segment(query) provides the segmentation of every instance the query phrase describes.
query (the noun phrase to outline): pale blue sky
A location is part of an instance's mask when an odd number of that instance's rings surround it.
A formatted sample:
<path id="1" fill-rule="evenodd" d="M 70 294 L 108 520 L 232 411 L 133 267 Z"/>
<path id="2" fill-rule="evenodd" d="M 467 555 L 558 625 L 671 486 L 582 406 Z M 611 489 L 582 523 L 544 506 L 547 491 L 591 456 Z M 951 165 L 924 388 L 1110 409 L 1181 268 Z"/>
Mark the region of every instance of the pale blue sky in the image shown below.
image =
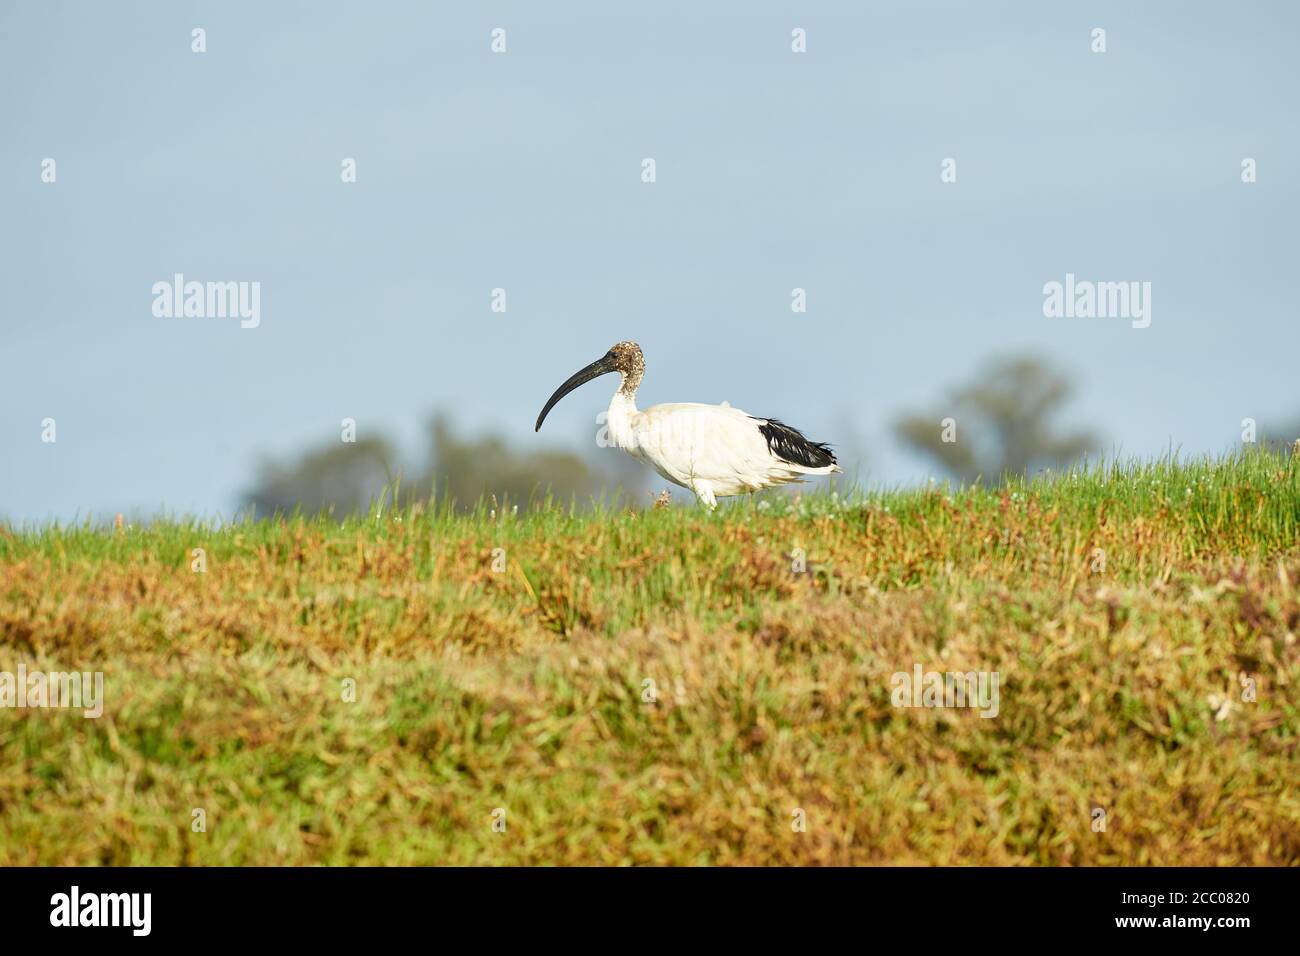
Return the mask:
<path id="1" fill-rule="evenodd" d="M 871 482 L 923 481 L 931 467 L 899 449 L 887 426 L 898 410 L 932 401 L 991 354 L 1029 350 L 1056 360 L 1079 382 L 1070 421 L 1092 425 L 1128 454 L 1221 450 L 1238 441 L 1242 417 L 1287 421 L 1298 416 L 1296 250 L 1300 17 L 1291 3 L 472 3 L 8 3 L 0 5 L 0 513 L 18 521 L 155 510 L 231 513 L 260 453 L 285 454 L 337 435 L 341 417 L 412 442 L 432 409 L 447 408 L 466 429 L 495 428 L 524 445 L 589 443 L 614 382 L 600 381 L 567 398 L 536 437 L 532 420 L 556 384 L 621 338 L 640 341 L 649 362 L 640 402 L 723 401 L 796 424 L 817 440 L 865 445 Z M 1151 281 L 1154 321 L 1143 331 L 1123 321 L 1044 318 L 1042 285 L 1072 272 L 1086 279 Z M 150 286 L 178 271 L 193 279 L 261 281 L 262 323 L 153 317 Z M 790 289 L 808 289 L 808 314 L 790 313 Z M 490 289 L 508 289 L 509 312 L 489 312 Z M 1257 159 L 1259 183 L 1240 183 L 1241 158 Z M 491 28 L 506 28 L 509 53 L 490 53 Z M 357 158 L 359 183 L 340 183 L 342 158 Z M 790 53 L 791 28 L 807 29 L 808 53 Z M 189 52 L 194 26 L 207 28 L 208 53 Z M 1107 29 L 1107 53 L 1089 52 L 1091 28 Z M 640 183 L 641 158 L 656 158 L 658 182 Z M 958 183 L 940 183 L 940 161 L 957 159 Z M 57 184 L 40 183 L 42 158 L 57 160 Z M 58 443 L 40 442 L 44 417 L 57 419 Z"/>

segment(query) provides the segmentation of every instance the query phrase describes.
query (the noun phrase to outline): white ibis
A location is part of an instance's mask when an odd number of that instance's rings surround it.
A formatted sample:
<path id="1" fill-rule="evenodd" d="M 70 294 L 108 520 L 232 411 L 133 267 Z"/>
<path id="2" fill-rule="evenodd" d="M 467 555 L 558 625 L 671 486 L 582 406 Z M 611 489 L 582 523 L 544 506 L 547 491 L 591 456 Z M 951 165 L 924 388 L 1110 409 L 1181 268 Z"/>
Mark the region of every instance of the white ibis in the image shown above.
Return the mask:
<path id="1" fill-rule="evenodd" d="M 841 472 L 829 445 L 810 441 L 797 430 L 777 420 L 752 416 L 731 406 L 688 403 L 660 404 L 641 412 L 635 407 L 635 394 L 643 376 L 645 364 L 642 352 L 636 342 L 615 343 L 604 356 L 575 373 L 554 392 L 539 414 L 534 431 L 539 431 L 549 411 L 567 394 L 596 377 L 617 371 L 622 380 L 610 403 L 606 423 L 609 436 L 617 447 L 652 466 L 665 479 L 692 491 L 703 505 L 713 510 L 717 497 L 740 495 L 818 475 L 827 475 Z"/>

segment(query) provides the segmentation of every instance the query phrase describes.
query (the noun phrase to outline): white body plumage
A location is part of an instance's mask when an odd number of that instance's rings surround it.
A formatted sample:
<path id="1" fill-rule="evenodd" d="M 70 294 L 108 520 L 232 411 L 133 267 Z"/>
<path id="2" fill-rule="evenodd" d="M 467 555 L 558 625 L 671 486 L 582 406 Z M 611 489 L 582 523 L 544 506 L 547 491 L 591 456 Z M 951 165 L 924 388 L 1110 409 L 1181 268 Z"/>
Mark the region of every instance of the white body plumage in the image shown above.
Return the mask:
<path id="1" fill-rule="evenodd" d="M 619 371 L 622 380 L 609 406 L 606 422 L 608 442 L 652 466 L 662 477 L 693 492 L 704 506 L 714 508 L 718 497 L 740 495 L 814 476 L 841 472 L 828 446 L 807 440 L 800 432 L 775 420 L 751 416 L 732 406 L 687 403 L 659 404 L 640 412 L 635 406 L 635 394 L 644 370 L 644 359 L 636 343 L 624 342 L 616 344 L 604 357 L 574 375 L 559 388 L 538 417 L 537 429 L 551 408 L 563 396 L 588 380 L 611 371 Z"/>

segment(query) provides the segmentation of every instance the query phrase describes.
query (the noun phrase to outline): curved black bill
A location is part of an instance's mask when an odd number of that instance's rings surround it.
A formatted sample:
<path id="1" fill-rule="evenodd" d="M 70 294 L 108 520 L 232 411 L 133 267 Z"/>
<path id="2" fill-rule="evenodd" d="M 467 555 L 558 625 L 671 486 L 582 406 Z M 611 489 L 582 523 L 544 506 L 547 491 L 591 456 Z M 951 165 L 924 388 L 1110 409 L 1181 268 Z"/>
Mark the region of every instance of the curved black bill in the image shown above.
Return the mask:
<path id="1" fill-rule="evenodd" d="M 568 379 L 554 392 L 541 411 L 536 421 L 535 432 L 539 431 L 545 418 L 549 412 L 563 397 L 583 384 L 602 375 L 616 370 L 615 357 L 607 352 L 605 356 L 583 368 Z"/>

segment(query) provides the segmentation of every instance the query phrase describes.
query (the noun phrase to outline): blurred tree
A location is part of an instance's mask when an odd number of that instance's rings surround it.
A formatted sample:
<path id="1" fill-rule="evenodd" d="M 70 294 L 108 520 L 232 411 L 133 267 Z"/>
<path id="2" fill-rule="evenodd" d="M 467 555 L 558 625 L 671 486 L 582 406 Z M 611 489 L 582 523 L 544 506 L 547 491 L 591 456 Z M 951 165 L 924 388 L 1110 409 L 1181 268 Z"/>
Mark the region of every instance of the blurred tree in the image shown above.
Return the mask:
<path id="1" fill-rule="evenodd" d="M 396 457 L 392 446 L 383 437 L 366 437 L 353 443 L 333 442 L 308 450 L 291 463 L 264 460 L 260 463 L 253 488 L 243 492 L 244 504 L 252 507 L 256 515 L 267 515 L 280 511 L 288 512 L 299 506 L 309 514 L 332 507 L 341 514 L 367 507 L 372 496 L 378 494 L 395 472 Z"/>
<path id="2" fill-rule="evenodd" d="M 448 495 L 461 507 L 470 507 L 481 497 L 497 496 L 498 501 L 524 505 L 533 497 L 549 492 L 559 501 L 566 504 L 573 499 L 580 505 L 606 492 L 614 491 L 609 474 L 569 451 L 543 450 L 521 453 L 511 449 L 503 439 L 494 435 L 468 439 L 457 436 L 446 416 L 437 414 L 428 425 L 430 460 L 410 488 L 415 494 L 427 496 L 434 487 L 438 496 Z"/>
<path id="3" fill-rule="evenodd" d="M 1028 474 L 1032 469 L 1067 464 L 1100 448 L 1095 434 L 1083 431 L 1057 435 L 1051 421 L 1072 391 L 1066 377 L 1035 357 L 1004 357 L 986 362 L 973 381 L 952 390 L 945 405 L 933 412 L 904 414 L 895 420 L 895 433 L 906 445 L 929 456 L 962 482 L 1000 480 L 1005 474 Z M 951 418 L 950 429 L 943 424 Z"/>
<path id="4" fill-rule="evenodd" d="M 385 437 L 369 437 L 353 443 L 332 442 L 310 449 L 289 462 L 262 461 L 252 488 L 243 493 L 244 503 L 260 515 L 301 508 L 311 513 L 331 508 L 339 515 L 365 509 L 400 477 L 400 493 L 405 502 L 448 495 L 462 511 L 495 494 L 498 502 L 524 505 L 549 491 L 559 502 L 585 505 L 593 496 L 616 500 L 639 494 L 644 476 L 613 467 L 612 452 L 606 452 L 597 467 L 575 453 L 553 450 L 518 453 L 499 437 L 461 438 L 444 415 L 433 417 L 427 429 L 428 447 L 424 462 L 415 466 L 406 465 Z"/>
<path id="5" fill-rule="evenodd" d="M 1260 442 L 1261 446 L 1270 450 L 1286 453 L 1295 451 L 1296 441 L 1300 441 L 1300 418 L 1289 423 L 1278 427 L 1268 426 L 1260 429 Z"/>

